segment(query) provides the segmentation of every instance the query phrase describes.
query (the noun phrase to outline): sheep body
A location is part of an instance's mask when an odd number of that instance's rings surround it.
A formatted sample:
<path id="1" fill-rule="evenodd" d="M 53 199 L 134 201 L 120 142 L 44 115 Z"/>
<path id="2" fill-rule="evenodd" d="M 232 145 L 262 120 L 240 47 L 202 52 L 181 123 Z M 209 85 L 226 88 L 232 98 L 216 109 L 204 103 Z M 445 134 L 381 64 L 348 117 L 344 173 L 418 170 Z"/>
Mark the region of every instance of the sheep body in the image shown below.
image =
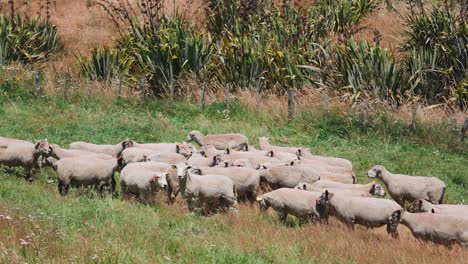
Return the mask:
<path id="1" fill-rule="evenodd" d="M 122 195 L 127 198 L 130 193 L 138 197 L 145 203 L 154 203 L 156 193 L 160 190 L 167 188 L 167 179 L 170 175 L 164 171 L 155 171 L 147 168 L 143 168 L 139 166 L 128 166 L 122 170 L 120 179 Z"/>
<path id="2" fill-rule="evenodd" d="M 156 152 L 150 149 L 146 149 L 134 147 L 130 147 L 122 151 L 121 156 L 125 164 L 128 164 L 138 162 L 145 162 L 149 161 L 158 162 L 164 162 L 170 164 L 175 164 L 182 163 L 186 162 L 186 158 L 181 154 L 166 152 Z"/>
<path id="3" fill-rule="evenodd" d="M 133 141 L 126 140 L 114 145 L 102 145 L 84 142 L 80 141 L 78 142 L 74 142 L 69 145 L 69 149 L 88 151 L 89 152 L 102 153 L 110 155 L 115 158 L 125 149 L 129 147 L 132 147 L 134 143 Z"/>
<path id="4" fill-rule="evenodd" d="M 311 184 L 320 179 L 319 174 L 315 171 L 309 168 L 300 166 L 272 165 L 262 164 L 259 170 L 260 175 L 273 189 L 277 189 L 282 187 L 293 188 L 299 183 L 302 182 L 310 183 Z"/>
<path id="5" fill-rule="evenodd" d="M 189 133 L 186 142 L 193 141 L 200 145 L 200 146 L 211 145 L 217 149 L 222 150 L 233 148 L 242 148 L 248 145 L 248 139 L 245 135 L 237 133 L 222 134 L 206 135 L 206 136 L 202 134 L 198 131 L 194 130 Z"/>
<path id="6" fill-rule="evenodd" d="M 119 167 L 117 159 L 105 159 L 85 158 L 82 157 L 78 158 L 65 158 L 61 159 L 54 164 L 58 175 L 58 187 L 59 191 L 62 195 L 66 195 L 70 187 L 85 187 L 93 185 L 97 188 L 100 193 L 103 194 L 103 188 L 110 185 L 113 193 L 115 190 L 115 182 L 114 173 L 119 170 Z"/>
<path id="7" fill-rule="evenodd" d="M 326 188 L 316 187 L 315 184 L 310 184 L 302 182 L 295 186 L 295 189 L 311 191 L 323 193 L 326 190 L 335 194 L 343 195 L 343 196 L 366 197 L 371 197 L 375 195 L 376 196 L 382 197 L 386 194 L 385 193 L 383 189 L 379 190 L 376 189 L 374 185 L 369 188 L 365 189 L 357 189 L 335 188 Z"/>
<path id="8" fill-rule="evenodd" d="M 438 214 L 447 215 L 451 215 L 468 216 L 468 205 L 464 205 L 462 204 L 458 205 L 450 204 L 441 204 L 435 205 L 425 200 L 421 199 L 416 199 L 411 205 L 408 211 L 415 213 L 425 213 L 423 212 Z"/>
<path id="9" fill-rule="evenodd" d="M 299 218 L 315 221 L 322 218 L 323 214 L 323 207 L 317 206 L 316 201 L 321 194 L 317 192 L 309 192 L 295 189 L 285 188 L 281 188 L 271 192 L 263 194 L 258 200 L 263 211 L 271 207 L 279 214 L 280 221 L 284 222 L 289 214 L 293 215 Z"/>
<path id="10" fill-rule="evenodd" d="M 412 202 L 417 199 L 423 199 L 435 204 L 442 203 L 446 187 L 444 182 L 435 177 L 412 176 L 397 174 L 393 174 L 388 171 L 382 165 L 376 165 L 368 171 L 368 178 L 377 178 L 383 181 L 387 188 L 389 195 L 403 207 L 406 201 Z"/>

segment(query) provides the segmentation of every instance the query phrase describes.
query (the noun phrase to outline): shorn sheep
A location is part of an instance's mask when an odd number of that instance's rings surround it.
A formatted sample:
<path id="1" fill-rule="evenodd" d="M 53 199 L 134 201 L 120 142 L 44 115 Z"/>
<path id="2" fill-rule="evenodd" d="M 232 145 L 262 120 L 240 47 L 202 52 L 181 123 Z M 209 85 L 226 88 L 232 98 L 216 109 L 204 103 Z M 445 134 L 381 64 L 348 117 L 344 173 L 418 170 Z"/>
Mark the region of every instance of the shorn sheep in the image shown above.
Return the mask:
<path id="1" fill-rule="evenodd" d="M 400 206 L 404 207 L 405 201 L 412 202 L 417 199 L 423 199 L 435 204 L 440 204 L 443 202 L 446 186 L 444 182 L 435 177 L 411 176 L 399 174 L 393 174 L 386 170 L 384 166 L 376 165 L 368 171 L 368 177 L 380 179 L 386 186 L 389 194 Z"/>

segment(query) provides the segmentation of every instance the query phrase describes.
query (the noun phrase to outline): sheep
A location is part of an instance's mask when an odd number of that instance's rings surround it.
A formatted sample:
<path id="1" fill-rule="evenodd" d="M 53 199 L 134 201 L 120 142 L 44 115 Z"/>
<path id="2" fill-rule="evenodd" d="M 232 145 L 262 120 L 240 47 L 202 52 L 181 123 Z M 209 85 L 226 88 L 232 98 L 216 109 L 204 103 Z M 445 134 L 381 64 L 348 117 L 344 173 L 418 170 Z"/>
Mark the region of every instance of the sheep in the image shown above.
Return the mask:
<path id="1" fill-rule="evenodd" d="M 251 165 L 248 167 L 256 169 L 259 165 L 267 163 L 270 164 L 283 164 L 283 162 L 278 159 L 262 155 L 254 154 L 256 153 L 242 152 L 232 152 L 229 154 L 223 154 L 222 157 L 223 161 L 226 161 L 232 163 L 237 160 L 241 159 L 245 159 L 249 161 L 246 165 Z"/>
<path id="2" fill-rule="evenodd" d="M 231 149 L 219 150 L 214 147 L 215 146 L 209 145 L 205 145 L 200 148 L 199 151 L 200 154 L 205 157 L 211 157 L 217 155 L 222 155 L 228 153 L 230 153 Z"/>
<path id="3" fill-rule="evenodd" d="M 217 208 L 224 210 L 229 208 L 235 210 L 237 203 L 236 191 L 232 180 L 226 176 L 218 175 L 204 175 L 202 176 L 191 173 L 192 167 L 184 164 L 173 165 L 173 169 L 177 169 L 177 175 L 179 180 L 181 193 L 186 200 L 189 211 L 198 210 L 201 205 L 205 205 L 207 210 L 201 212 L 208 213 Z"/>
<path id="4" fill-rule="evenodd" d="M 117 159 L 99 159 L 84 157 L 80 157 L 78 158 L 64 158 L 57 161 L 54 166 L 58 175 L 58 190 L 61 195 L 66 195 L 70 187 L 85 187 L 94 185 L 100 194 L 103 195 L 104 187 L 110 185 L 112 193 L 115 192 L 116 182 L 115 183 L 114 173 L 120 171 L 120 167 Z"/>
<path id="5" fill-rule="evenodd" d="M 69 149 L 80 150 L 98 153 L 102 153 L 110 155 L 115 158 L 117 158 L 120 153 L 125 149 L 133 146 L 134 142 L 130 140 L 126 140 L 114 145 L 100 145 L 89 143 L 78 141 L 80 142 L 74 142 L 69 145 Z"/>
<path id="6" fill-rule="evenodd" d="M 336 194 L 342 195 L 344 196 L 365 197 L 370 197 L 374 196 L 379 197 L 383 197 L 385 196 L 385 192 L 382 187 L 378 188 L 376 188 L 375 184 L 370 186 L 366 189 L 357 189 L 335 188 L 326 188 L 327 190 Z M 302 182 L 297 185 L 296 185 L 295 189 L 304 190 L 310 191 L 321 192 L 325 191 L 325 189 L 320 187 L 315 186 L 315 182 L 314 184 L 310 184 Z M 353 184 L 348 184 L 351 185 Z"/>
<path id="7" fill-rule="evenodd" d="M 352 170 L 352 163 L 348 160 L 340 158 L 319 156 L 311 154 L 310 150 L 306 148 L 298 147 L 284 147 L 274 146 L 269 144 L 269 138 L 262 137 L 257 139 L 259 139 L 260 149 L 263 150 L 269 150 L 287 152 L 295 154 L 300 157 L 303 158 L 322 161 L 330 165 L 332 165 L 347 168 Z"/>
<path id="8" fill-rule="evenodd" d="M 186 162 L 186 159 L 182 154 L 163 152 L 156 152 L 150 149 L 146 149 L 133 147 L 129 147 L 122 151 L 120 155 L 122 157 L 124 164 L 128 164 L 136 162 L 145 162 L 149 161 L 160 162 L 164 162 L 169 164 L 184 163 Z"/>
<path id="9" fill-rule="evenodd" d="M 317 220 L 324 221 L 325 207 L 316 204 L 316 200 L 320 197 L 320 193 L 316 192 L 309 192 L 295 189 L 285 188 L 281 188 L 265 194 L 257 198 L 261 209 L 265 212 L 271 206 L 279 215 L 279 220 L 285 224 L 288 214 L 294 215 L 294 216 L 304 220 L 309 220 L 314 222 Z"/>
<path id="10" fill-rule="evenodd" d="M 293 167 L 284 165 L 268 164 L 262 164 L 258 169 L 261 177 L 269 184 L 271 188 L 276 189 L 283 187 L 294 188 L 299 182 L 313 183 L 316 181 L 320 180 L 319 174 L 315 171 L 305 167 L 295 166 Z"/>
<path id="11" fill-rule="evenodd" d="M 137 162 L 126 165 L 124 169 L 128 171 L 136 171 L 141 170 L 157 172 L 164 172 L 168 173 L 167 182 L 168 183 L 167 187 L 167 191 L 168 201 L 171 203 L 175 202 L 175 200 L 180 190 L 179 183 L 176 170 L 173 170 L 171 165 L 166 163 L 160 162 Z"/>
<path id="12" fill-rule="evenodd" d="M 339 166 L 331 165 L 327 163 L 324 161 L 318 160 L 314 160 L 303 158 L 298 156 L 298 160 L 291 164 L 291 166 L 300 165 L 298 164 L 305 165 L 314 166 L 321 170 L 329 172 L 344 174 L 355 177 L 355 175 L 352 169 L 347 168 Z"/>
<path id="13" fill-rule="evenodd" d="M 302 164 L 299 160 L 299 164 L 298 165 L 296 161 L 292 161 L 288 164 L 285 165 L 288 166 L 293 166 L 306 168 L 309 170 L 316 171 L 322 179 L 334 181 L 344 183 L 348 183 L 355 184 L 356 182 L 356 178 L 354 174 L 355 173 L 344 172 L 342 173 L 334 171 L 330 171 L 328 170 L 332 167 L 328 166 L 322 166 L 306 164 Z"/>
<path id="14" fill-rule="evenodd" d="M 34 144 L 29 142 L 8 144 L 9 145 L 0 145 L 0 165 L 11 167 L 23 167 L 25 170 L 25 178 L 31 180 L 36 168 L 39 157 L 48 158 L 51 154 L 51 150 L 47 139 L 43 139 Z"/>
<path id="15" fill-rule="evenodd" d="M 16 139 L 8 138 L 4 137 L 0 137 L 0 145 L 4 145 L 13 144 L 31 143 L 32 142 Z"/>
<path id="16" fill-rule="evenodd" d="M 442 204 L 446 187 L 444 182 L 435 177 L 412 176 L 397 174 L 392 174 L 386 170 L 384 166 L 378 165 L 370 169 L 367 174 L 369 178 L 377 178 L 383 181 L 387 188 L 389 194 L 400 206 L 404 207 L 405 201 L 413 202 L 416 199 L 423 199 L 435 204 Z"/>
<path id="17" fill-rule="evenodd" d="M 253 168 L 256 166 L 253 166 L 251 162 L 248 159 L 244 158 L 240 158 L 242 159 L 237 159 L 233 161 L 231 161 L 230 165 L 234 167 L 242 167 Z"/>
<path id="18" fill-rule="evenodd" d="M 395 237 L 395 234 L 390 230 L 388 218 L 397 210 L 403 209 L 398 204 L 391 200 L 385 199 L 362 197 L 352 197 L 335 194 L 327 190 L 321 194 L 321 195 L 317 202 L 319 204 L 326 206 L 330 209 L 331 213 L 336 216 L 339 220 L 343 222 L 349 227 L 354 230 L 356 223 L 370 228 L 380 227 L 387 224 L 387 232 Z"/>
<path id="19" fill-rule="evenodd" d="M 319 188 L 331 188 L 342 189 L 359 190 L 374 193 L 376 196 L 385 197 L 386 194 L 384 188 L 379 184 L 374 181 L 370 183 L 366 184 L 348 184 L 332 181 L 323 180 L 319 180 L 312 185 Z"/>
<path id="20" fill-rule="evenodd" d="M 242 148 L 248 145 L 248 139 L 245 135 L 237 133 L 235 134 L 229 134 L 209 135 L 203 136 L 199 131 L 193 130 L 188 134 L 186 141 L 188 142 L 193 141 L 200 145 L 200 146 L 211 145 L 217 149 L 222 150 L 230 148 Z"/>
<path id="21" fill-rule="evenodd" d="M 82 157 L 90 157 L 104 159 L 111 159 L 114 158 L 110 155 L 102 153 L 98 153 L 80 150 L 72 149 L 64 149 L 59 146 L 60 145 L 54 144 L 50 144 L 51 154 L 53 156 L 58 158 L 59 159 L 63 158 Z"/>
<path id="22" fill-rule="evenodd" d="M 169 173 L 162 171 L 156 171 L 149 169 L 142 168 L 139 166 L 127 166 L 122 170 L 120 178 L 122 196 L 125 198 L 131 194 L 135 195 L 144 203 L 150 204 L 154 204 L 155 198 L 156 193 L 161 189 L 165 190 L 168 184 L 166 179 L 169 177 Z"/>
<path id="23" fill-rule="evenodd" d="M 431 241 L 436 244 L 449 245 L 456 243 L 460 244 L 467 249 L 468 245 L 468 217 L 466 216 L 445 215 L 428 213 L 416 213 L 404 212 L 400 209 L 395 211 L 388 219 L 390 231 L 395 233 L 398 237 L 397 225 L 400 223 L 409 228 L 415 238 L 427 241 Z"/>
<path id="24" fill-rule="evenodd" d="M 148 149 L 158 152 L 163 153 L 163 152 L 168 153 L 173 153 L 180 154 L 187 158 L 191 156 L 196 150 L 193 145 L 185 142 L 181 143 L 174 143 L 134 143 L 133 146 L 137 148 Z"/>
<path id="25" fill-rule="evenodd" d="M 193 166 L 209 167 L 213 167 L 221 163 L 222 161 L 221 155 L 217 155 L 209 157 L 204 157 L 200 154 L 194 154 L 187 160 L 187 164 Z"/>
<path id="26" fill-rule="evenodd" d="M 233 182 L 236 188 L 237 193 L 240 198 L 245 198 L 251 202 L 255 201 L 260 181 L 260 177 L 258 171 L 254 169 L 248 168 L 235 167 L 223 168 L 215 168 L 202 167 L 195 169 L 197 174 L 206 175 L 223 175 L 229 177 Z"/>
<path id="27" fill-rule="evenodd" d="M 409 212 L 416 213 L 422 213 L 426 212 L 430 213 L 446 215 L 451 215 L 468 216 L 468 205 L 455 205 L 451 204 L 435 205 L 430 203 L 425 200 L 421 199 L 416 199 L 411 205 L 408 209 Z"/>

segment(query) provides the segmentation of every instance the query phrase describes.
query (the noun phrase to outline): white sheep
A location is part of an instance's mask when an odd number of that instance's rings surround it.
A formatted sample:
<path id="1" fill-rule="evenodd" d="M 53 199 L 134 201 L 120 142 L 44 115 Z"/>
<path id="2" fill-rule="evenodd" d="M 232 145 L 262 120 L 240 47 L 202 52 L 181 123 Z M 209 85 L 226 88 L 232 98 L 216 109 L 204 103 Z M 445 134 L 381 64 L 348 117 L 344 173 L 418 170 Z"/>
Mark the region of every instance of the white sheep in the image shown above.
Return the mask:
<path id="1" fill-rule="evenodd" d="M 84 142 L 80 141 L 71 143 L 69 146 L 70 149 L 80 150 L 98 153 L 102 153 L 110 155 L 115 158 L 117 158 L 121 152 L 125 149 L 133 146 L 134 142 L 130 140 L 126 140 L 114 145 L 101 145 Z"/>
<path id="2" fill-rule="evenodd" d="M 456 243 L 460 243 L 464 248 L 468 247 L 468 216 L 445 215 L 429 213 L 414 213 L 404 212 L 401 210 L 396 210 L 388 219 L 391 232 L 393 232 L 398 235 L 397 227 L 399 222 L 409 228 L 413 235 L 415 237 L 422 240 L 429 241 L 439 244 L 446 245 L 450 245 Z"/>
<path id="3" fill-rule="evenodd" d="M 180 154 L 187 158 L 191 156 L 196 150 L 194 146 L 193 145 L 186 142 L 180 143 L 136 143 L 136 142 L 132 145 L 137 148 L 148 149 L 161 153 L 173 153 Z"/>
<path id="4" fill-rule="evenodd" d="M 121 152 L 120 157 L 122 157 L 124 164 L 128 164 L 138 162 L 146 162 L 150 161 L 157 162 L 164 162 L 170 164 L 185 163 L 186 159 L 183 155 L 175 153 L 163 152 L 157 152 L 150 149 L 146 149 L 134 147 L 129 147 L 131 148 L 127 148 Z"/>
<path id="5" fill-rule="evenodd" d="M 31 142 L 23 140 L 8 138 L 4 137 L 0 137 L 0 145 L 16 144 L 27 143 L 31 143 Z"/>
<path id="6" fill-rule="evenodd" d="M 301 219 L 311 221 L 324 220 L 324 207 L 315 203 L 320 196 L 320 193 L 316 192 L 309 192 L 295 189 L 285 188 L 281 188 L 265 194 L 257 198 L 261 208 L 264 212 L 271 206 L 277 213 L 278 211 L 280 221 L 284 223 L 286 220 L 289 213 Z"/>
<path id="7" fill-rule="evenodd" d="M 111 187 L 110 191 L 115 192 L 116 183 L 114 175 L 115 172 L 120 171 L 119 163 L 117 159 L 107 159 L 85 158 L 82 157 L 78 158 L 64 158 L 57 161 L 54 165 L 58 175 L 58 189 L 61 195 L 66 195 L 70 187 L 80 187 L 95 186 L 99 193 L 103 196 L 104 187 L 109 186 Z"/>
<path id="8" fill-rule="evenodd" d="M 252 202 L 254 202 L 257 196 L 257 192 L 259 185 L 260 181 L 260 177 L 258 171 L 254 169 L 238 167 L 218 168 L 200 167 L 193 170 L 197 173 L 203 175 L 221 175 L 229 177 L 233 182 L 236 188 L 237 193 L 239 198 L 244 198 Z"/>
<path id="9" fill-rule="evenodd" d="M 421 199 L 416 199 L 411 205 L 408 210 L 409 212 L 416 213 L 424 213 L 424 212 L 437 214 L 450 215 L 468 216 L 468 205 L 458 204 L 457 205 L 453 204 L 441 204 L 435 205 L 425 200 Z"/>
<path id="10" fill-rule="evenodd" d="M 63 158 L 84 157 L 96 158 L 105 159 L 111 159 L 114 158 L 110 155 L 102 153 L 99 153 L 87 151 L 72 149 L 64 149 L 59 146 L 60 145 L 54 144 L 50 144 L 51 154 L 51 156 L 55 157 L 59 159 Z"/>
<path id="11" fill-rule="evenodd" d="M 385 199 L 362 197 L 351 197 L 334 194 L 326 190 L 320 197 L 317 203 L 326 206 L 330 209 L 331 213 L 354 230 L 355 224 L 359 224 L 371 228 L 379 227 L 387 225 L 387 232 L 394 235 L 389 228 L 389 223 L 388 218 L 397 210 L 403 209 L 398 204 L 391 200 Z"/>
<path id="12" fill-rule="evenodd" d="M 193 154 L 187 161 L 187 164 L 192 166 L 207 167 L 213 167 L 223 162 L 222 159 L 221 155 L 217 155 L 209 157 L 204 157 L 200 154 L 196 153 L 197 154 Z"/>
<path id="13" fill-rule="evenodd" d="M 375 194 L 376 196 L 385 197 L 386 193 L 384 189 L 380 184 L 373 181 L 367 184 L 348 184 L 339 182 L 324 180 L 319 180 L 312 185 L 319 188 L 329 188 L 342 189 L 359 190 L 364 191 Z"/>
<path id="14" fill-rule="evenodd" d="M 35 144 L 28 142 L 13 143 L 0 145 L 0 165 L 11 167 L 23 167 L 25 170 L 25 178 L 31 180 L 36 168 L 39 157 L 48 158 L 51 154 L 51 150 L 49 145 L 47 139 L 42 139 Z"/>
<path id="15" fill-rule="evenodd" d="M 181 193 L 187 202 L 187 206 L 190 211 L 201 209 L 202 205 L 206 208 L 201 212 L 206 213 L 210 213 L 217 209 L 225 210 L 228 209 L 235 209 L 237 202 L 234 185 L 231 179 L 226 176 L 218 175 L 204 175 L 202 176 L 191 173 L 191 167 L 184 164 L 180 164 L 172 168 L 177 169 L 177 174 L 179 181 Z"/>
<path id="16" fill-rule="evenodd" d="M 271 188 L 276 189 L 284 187 L 290 188 L 294 188 L 299 182 L 313 183 L 316 181 L 320 180 L 320 176 L 317 172 L 306 167 L 298 166 L 288 166 L 280 164 L 262 164 L 258 169 L 261 177 L 268 183 Z"/>
<path id="17" fill-rule="evenodd" d="M 186 141 L 188 142 L 193 141 L 200 145 L 200 146 L 211 145 L 217 149 L 222 150 L 233 148 L 237 148 L 241 149 L 248 145 L 248 139 L 245 135 L 237 133 L 224 134 L 208 135 L 202 135 L 199 131 L 193 130 L 188 134 Z"/>
<path id="18" fill-rule="evenodd" d="M 400 206 L 404 207 L 405 201 L 412 202 L 417 199 L 423 199 L 435 204 L 440 204 L 443 202 L 446 186 L 444 182 L 435 177 L 413 176 L 398 174 L 393 174 L 388 171 L 382 165 L 376 165 L 368 171 L 368 178 L 377 178 L 383 181 L 387 188 L 389 194 Z"/>
<path id="19" fill-rule="evenodd" d="M 314 182 L 314 184 L 303 183 L 303 182 L 298 184 L 295 188 L 295 189 L 311 191 L 323 193 L 326 190 L 335 194 L 343 195 L 343 196 L 366 197 L 370 197 L 374 196 L 379 197 L 383 197 L 385 196 L 385 192 L 382 187 L 381 189 L 376 188 L 375 184 L 368 187 L 369 188 L 363 189 L 357 189 L 335 188 L 331 188 L 327 187 L 327 188 L 316 187 Z"/>
<path id="20" fill-rule="evenodd" d="M 142 166 L 127 166 L 122 170 L 120 178 L 122 196 L 125 198 L 128 198 L 130 194 L 137 196 L 143 203 L 154 204 L 157 192 L 161 190 L 165 190 L 168 184 L 166 179 L 169 177 L 169 173 L 162 171 L 155 171 L 151 169 L 145 168 L 140 167 Z"/>

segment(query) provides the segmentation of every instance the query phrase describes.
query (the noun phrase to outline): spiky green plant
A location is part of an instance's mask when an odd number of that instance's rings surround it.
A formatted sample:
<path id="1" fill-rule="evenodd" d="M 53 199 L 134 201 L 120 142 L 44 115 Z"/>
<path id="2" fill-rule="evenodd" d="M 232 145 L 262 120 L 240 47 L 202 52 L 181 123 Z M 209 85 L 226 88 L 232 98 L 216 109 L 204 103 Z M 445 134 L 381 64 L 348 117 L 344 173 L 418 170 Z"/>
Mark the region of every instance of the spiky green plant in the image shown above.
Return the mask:
<path id="1" fill-rule="evenodd" d="M 345 88 L 350 88 L 354 97 L 357 98 L 364 93 L 369 94 L 382 99 L 390 99 L 398 101 L 400 96 L 402 95 L 407 87 L 406 85 L 405 76 L 395 63 L 393 56 L 384 49 L 378 46 L 371 46 L 365 41 L 361 41 L 357 42 L 352 39 L 343 44 L 336 49 L 336 66 L 342 82 Z"/>
<path id="2" fill-rule="evenodd" d="M 59 51 L 61 48 L 60 38 L 56 27 L 46 22 L 39 21 L 34 19 L 25 19 L 19 16 L 10 16 L 0 15 L 0 65 L 16 62 L 26 64 L 46 60 L 53 54 Z"/>
<path id="3" fill-rule="evenodd" d="M 132 61 L 124 54 L 120 53 L 116 49 L 102 48 L 96 48 L 91 51 L 91 56 L 89 60 L 85 57 L 81 55 L 77 55 L 77 60 L 80 70 L 80 74 L 84 77 L 97 81 L 103 81 L 108 82 L 116 78 L 120 73 L 123 77 L 127 75 Z"/>

